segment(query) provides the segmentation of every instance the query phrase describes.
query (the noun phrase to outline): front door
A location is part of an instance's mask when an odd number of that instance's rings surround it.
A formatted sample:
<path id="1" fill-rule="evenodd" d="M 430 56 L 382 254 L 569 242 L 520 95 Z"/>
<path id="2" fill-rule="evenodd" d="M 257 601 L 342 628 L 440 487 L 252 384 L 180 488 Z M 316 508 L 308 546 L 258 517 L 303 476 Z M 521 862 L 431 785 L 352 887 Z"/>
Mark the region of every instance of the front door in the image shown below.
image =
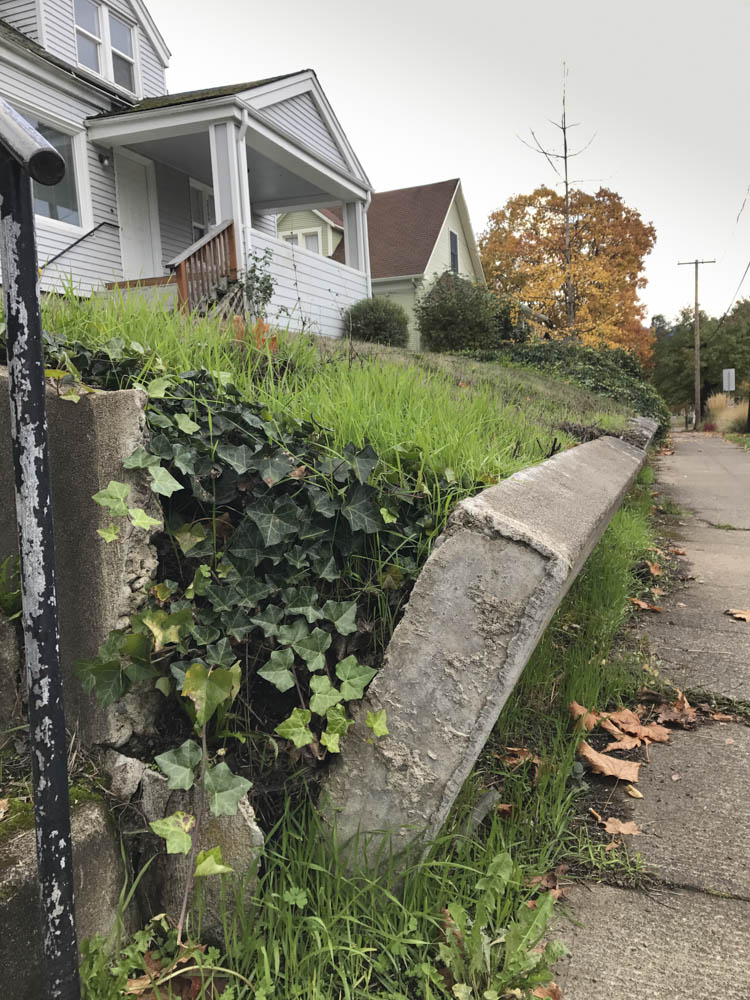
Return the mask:
<path id="1" fill-rule="evenodd" d="M 161 276 L 162 272 L 155 176 L 153 162 L 128 151 L 117 151 L 115 159 L 123 274 L 124 280 L 135 280 Z"/>

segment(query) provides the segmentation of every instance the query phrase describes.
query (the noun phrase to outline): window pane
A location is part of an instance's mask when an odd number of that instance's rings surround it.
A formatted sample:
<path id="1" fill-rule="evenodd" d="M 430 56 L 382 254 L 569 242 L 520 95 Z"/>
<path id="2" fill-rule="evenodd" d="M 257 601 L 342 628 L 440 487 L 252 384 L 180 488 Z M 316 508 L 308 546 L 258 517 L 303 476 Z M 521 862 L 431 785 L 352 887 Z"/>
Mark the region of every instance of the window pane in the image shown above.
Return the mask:
<path id="1" fill-rule="evenodd" d="M 216 221 L 215 200 L 213 194 L 207 196 L 206 206 L 207 204 L 208 223 L 211 227 L 216 225 Z"/>
<path id="2" fill-rule="evenodd" d="M 113 48 L 126 55 L 133 57 L 132 32 L 131 27 L 123 22 L 113 14 L 110 14 L 110 27 L 111 43 Z"/>
<path id="3" fill-rule="evenodd" d="M 192 228 L 193 238 L 193 242 L 197 242 L 198 240 L 202 239 L 205 234 L 205 228 L 195 224 L 194 223 Z"/>
<path id="4" fill-rule="evenodd" d="M 294 246 L 298 245 L 298 236 L 295 234 L 284 236 L 284 240 L 288 243 Z"/>
<path id="5" fill-rule="evenodd" d="M 100 71 L 99 54 L 99 45 L 84 35 L 77 33 L 78 63 L 91 69 L 98 73 Z"/>
<path id="6" fill-rule="evenodd" d="M 89 0 L 75 0 L 75 12 L 76 24 L 100 39 L 99 12 L 99 6 Z"/>
<path id="7" fill-rule="evenodd" d="M 64 158 L 66 167 L 64 179 L 56 185 L 50 187 L 33 183 L 34 208 L 35 214 L 80 226 L 80 215 L 78 205 L 72 141 L 71 137 L 63 134 L 51 127 L 31 121 L 37 130 L 53 145 Z"/>
<path id="8" fill-rule="evenodd" d="M 199 189 L 191 185 L 190 189 L 191 209 L 191 215 L 193 224 L 198 225 L 204 229 L 206 221 L 205 217 L 203 192 Z"/>
<path id="9" fill-rule="evenodd" d="M 130 91 L 134 91 L 134 87 L 133 64 L 129 62 L 125 59 L 113 52 L 112 57 L 114 78 L 114 82 L 120 86 Z"/>
<path id="10" fill-rule="evenodd" d="M 318 233 L 312 233 L 310 234 L 306 234 L 304 238 L 305 244 L 305 249 L 318 253 L 320 253 Z"/>

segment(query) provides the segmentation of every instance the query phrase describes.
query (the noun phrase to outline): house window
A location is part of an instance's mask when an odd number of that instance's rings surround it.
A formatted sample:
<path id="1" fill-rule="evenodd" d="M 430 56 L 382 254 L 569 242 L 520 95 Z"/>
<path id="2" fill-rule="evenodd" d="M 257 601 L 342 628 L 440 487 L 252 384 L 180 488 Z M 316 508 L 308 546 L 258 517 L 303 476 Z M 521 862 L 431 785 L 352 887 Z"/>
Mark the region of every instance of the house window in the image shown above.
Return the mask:
<path id="1" fill-rule="evenodd" d="M 40 216 L 78 226 L 81 222 L 72 136 L 63 133 L 54 128 L 25 115 L 30 124 L 58 151 L 65 161 L 65 175 L 58 184 L 51 186 L 42 185 L 32 182 L 32 188 L 35 214 Z"/>
<path id="2" fill-rule="evenodd" d="M 74 0 L 77 52 L 79 64 L 102 76 L 131 93 L 135 93 L 135 57 L 133 27 L 102 5 L 89 0 Z"/>
<path id="3" fill-rule="evenodd" d="M 318 233 L 314 232 L 315 233 L 306 233 L 304 236 L 305 248 L 310 251 L 317 253 L 320 253 L 320 241 Z"/>
<path id="4" fill-rule="evenodd" d="M 282 239 L 289 244 L 293 246 L 302 246 L 308 251 L 321 254 L 321 243 L 320 230 L 303 230 L 282 235 Z"/>
<path id="5" fill-rule="evenodd" d="M 450 270 L 455 273 L 459 272 L 458 238 L 456 233 L 452 231 L 449 231 L 450 241 Z"/>
<path id="6" fill-rule="evenodd" d="M 214 195 L 212 189 L 198 181 L 190 179 L 190 188 L 191 218 L 193 239 L 194 243 L 204 237 L 209 229 L 216 224 Z"/>
<path id="7" fill-rule="evenodd" d="M 299 243 L 299 239 L 297 234 L 289 234 L 283 236 L 284 241 L 293 246 L 297 246 Z"/>
<path id="8" fill-rule="evenodd" d="M 109 17 L 112 62 L 114 83 L 132 92 L 135 90 L 135 84 L 133 38 L 132 27 L 110 12 Z"/>

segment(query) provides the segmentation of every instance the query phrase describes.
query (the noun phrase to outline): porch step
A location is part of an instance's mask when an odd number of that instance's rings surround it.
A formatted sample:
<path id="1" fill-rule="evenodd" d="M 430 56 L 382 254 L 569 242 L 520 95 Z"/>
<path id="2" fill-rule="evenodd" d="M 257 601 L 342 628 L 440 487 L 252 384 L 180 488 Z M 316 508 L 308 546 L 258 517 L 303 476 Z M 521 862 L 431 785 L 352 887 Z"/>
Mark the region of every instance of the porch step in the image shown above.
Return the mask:
<path id="1" fill-rule="evenodd" d="M 134 298 L 147 302 L 157 302 L 161 305 L 177 307 L 177 283 L 174 275 L 120 281 L 107 283 L 102 290 L 96 293 L 98 297 L 105 298 L 121 297 Z"/>

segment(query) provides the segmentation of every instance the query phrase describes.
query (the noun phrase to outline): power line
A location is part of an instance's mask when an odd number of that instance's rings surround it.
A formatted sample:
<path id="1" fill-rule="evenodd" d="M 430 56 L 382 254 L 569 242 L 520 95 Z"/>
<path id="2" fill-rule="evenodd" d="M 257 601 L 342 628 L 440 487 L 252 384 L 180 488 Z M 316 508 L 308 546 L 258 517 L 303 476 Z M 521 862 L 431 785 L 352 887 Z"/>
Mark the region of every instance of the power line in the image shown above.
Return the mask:
<path id="1" fill-rule="evenodd" d="M 728 306 L 720 318 L 715 328 L 705 340 L 703 344 L 708 345 L 713 339 L 718 332 L 729 313 L 750 270 L 750 259 L 746 266 L 741 279 Z"/>

